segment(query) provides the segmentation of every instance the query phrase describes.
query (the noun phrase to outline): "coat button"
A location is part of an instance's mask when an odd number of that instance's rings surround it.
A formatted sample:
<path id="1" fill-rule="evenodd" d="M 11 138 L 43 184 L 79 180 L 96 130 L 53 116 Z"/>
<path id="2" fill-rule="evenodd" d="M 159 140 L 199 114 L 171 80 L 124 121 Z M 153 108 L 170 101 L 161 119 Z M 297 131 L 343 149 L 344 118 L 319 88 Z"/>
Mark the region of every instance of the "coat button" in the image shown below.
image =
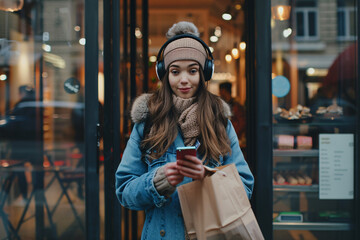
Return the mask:
<path id="1" fill-rule="evenodd" d="M 164 237 L 165 235 L 165 230 L 161 230 L 160 233 L 161 237 Z"/>

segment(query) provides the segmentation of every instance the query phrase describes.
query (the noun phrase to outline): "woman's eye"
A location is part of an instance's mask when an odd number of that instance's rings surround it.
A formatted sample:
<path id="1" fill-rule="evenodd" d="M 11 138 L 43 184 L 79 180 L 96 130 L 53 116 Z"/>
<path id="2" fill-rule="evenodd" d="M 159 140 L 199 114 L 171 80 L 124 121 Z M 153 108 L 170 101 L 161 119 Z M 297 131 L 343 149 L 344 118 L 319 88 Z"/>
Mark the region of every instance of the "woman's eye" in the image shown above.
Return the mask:
<path id="1" fill-rule="evenodd" d="M 175 75 L 179 73 L 179 71 L 174 69 L 170 71 L 173 75 Z"/>
<path id="2" fill-rule="evenodd" d="M 192 74 L 196 74 L 198 71 L 198 69 L 194 68 L 195 69 L 191 69 L 190 72 Z"/>

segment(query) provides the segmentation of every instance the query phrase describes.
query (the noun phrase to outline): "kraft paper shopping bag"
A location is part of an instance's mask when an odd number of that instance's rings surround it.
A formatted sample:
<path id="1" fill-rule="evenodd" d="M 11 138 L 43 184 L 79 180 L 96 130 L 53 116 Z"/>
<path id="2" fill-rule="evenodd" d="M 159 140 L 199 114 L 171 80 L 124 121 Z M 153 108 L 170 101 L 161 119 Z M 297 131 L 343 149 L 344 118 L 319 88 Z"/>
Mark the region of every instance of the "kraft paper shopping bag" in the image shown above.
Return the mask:
<path id="1" fill-rule="evenodd" d="M 202 180 L 192 182 L 178 187 L 178 192 L 182 211 L 185 223 L 186 229 L 190 239 L 207 240 L 229 239 L 236 240 L 244 239 L 245 240 L 260 240 L 264 239 L 256 219 L 254 215 L 244 187 L 234 163 L 217 168 L 216 172 L 207 176 Z"/>

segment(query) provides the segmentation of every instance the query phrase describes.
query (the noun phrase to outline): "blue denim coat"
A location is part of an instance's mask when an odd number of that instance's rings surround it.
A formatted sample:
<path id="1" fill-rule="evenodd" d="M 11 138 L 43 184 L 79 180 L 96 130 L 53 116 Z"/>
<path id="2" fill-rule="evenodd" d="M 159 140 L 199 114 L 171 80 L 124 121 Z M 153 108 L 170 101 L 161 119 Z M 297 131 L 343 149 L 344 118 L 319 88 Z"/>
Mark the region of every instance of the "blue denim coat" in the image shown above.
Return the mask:
<path id="1" fill-rule="evenodd" d="M 142 233 L 142 240 L 149 239 L 149 240 L 160 239 L 178 240 L 185 238 L 185 233 L 184 224 L 177 190 L 172 194 L 170 198 L 166 198 L 158 193 L 153 183 L 153 179 L 157 169 L 167 163 L 176 161 L 176 147 L 185 146 L 180 131 L 174 142 L 162 157 L 158 159 L 150 161 L 148 159 L 142 160 L 142 154 L 140 148 L 140 143 L 143 138 L 144 123 L 136 123 L 133 129 L 124 152 L 121 163 L 118 167 L 116 174 L 116 194 L 121 204 L 125 207 L 134 210 L 145 210 L 146 217 Z M 228 121 L 227 131 L 231 144 L 232 154 L 221 158 L 221 165 L 235 163 L 249 198 L 251 197 L 254 181 L 253 176 L 242 154 L 235 131 L 230 121 Z M 219 165 L 216 161 L 210 160 L 208 166 L 215 167 Z M 192 181 L 192 179 L 185 177 L 181 185 Z"/>

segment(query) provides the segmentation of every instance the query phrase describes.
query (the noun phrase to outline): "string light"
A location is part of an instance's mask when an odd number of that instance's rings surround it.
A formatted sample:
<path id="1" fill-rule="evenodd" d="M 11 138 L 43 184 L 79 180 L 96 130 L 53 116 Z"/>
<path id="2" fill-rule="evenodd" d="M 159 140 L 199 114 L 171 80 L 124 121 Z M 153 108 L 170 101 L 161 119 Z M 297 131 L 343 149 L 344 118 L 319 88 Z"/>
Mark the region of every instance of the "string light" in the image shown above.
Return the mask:
<path id="1" fill-rule="evenodd" d="M 232 61 L 232 57 L 231 54 L 226 54 L 225 57 L 226 62 L 229 63 Z"/>
<path id="2" fill-rule="evenodd" d="M 246 43 L 245 42 L 241 42 L 239 45 L 240 50 L 242 50 L 242 51 L 246 49 Z"/>
<path id="3" fill-rule="evenodd" d="M 238 59 L 239 57 L 239 50 L 237 48 L 233 48 L 231 51 L 232 56 L 234 59 Z"/>

